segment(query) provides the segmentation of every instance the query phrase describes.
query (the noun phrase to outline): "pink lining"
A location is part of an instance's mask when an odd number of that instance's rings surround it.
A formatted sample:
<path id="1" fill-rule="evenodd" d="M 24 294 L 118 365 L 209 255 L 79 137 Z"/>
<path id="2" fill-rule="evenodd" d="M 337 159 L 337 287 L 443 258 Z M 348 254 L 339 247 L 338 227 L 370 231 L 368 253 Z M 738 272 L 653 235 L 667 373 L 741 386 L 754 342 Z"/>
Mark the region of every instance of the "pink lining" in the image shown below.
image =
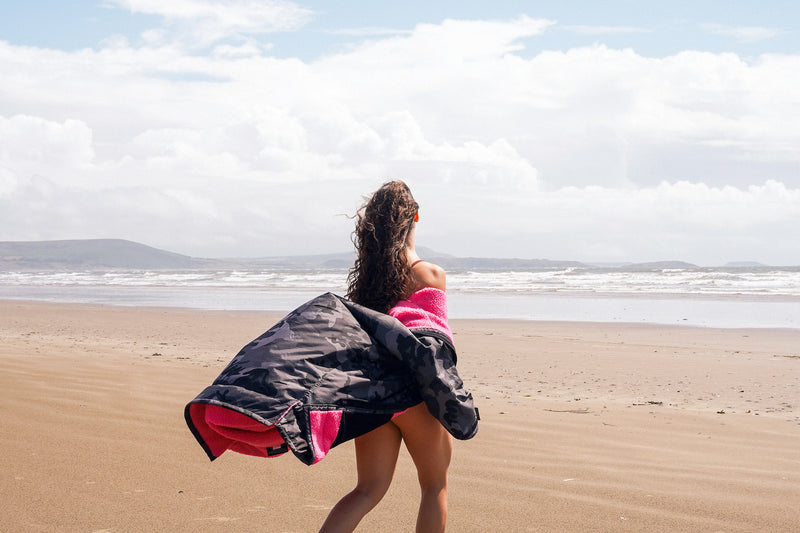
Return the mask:
<path id="1" fill-rule="evenodd" d="M 274 425 L 268 426 L 246 415 L 228 408 L 212 404 L 194 403 L 190 405 L 190 416 L 197 431 L 214 457 L 218 457 L 227 450 L 258 457 L 273 457 L 286 452 L 275 452 L 284 445 L 285 441 Z M 342 414 L 341 410 L 311 410 L 309 414 L 310 422 L 310 443 L 315 457 L 314 464 L 327 455 L 338 434 Z"/>
<path id="2" fill-rule="evenodd" d="M 313 464 L 315 464 L 326 456 L 337 436 L 342 415 L 342 411 L 335 410 L 331 411 L 313 411 L 309 411 L 310 421 L 311 440 L 315 458 Z"/>
<path id="3" fill-rule="evenodd" d="M 396 318 L 408 328 L 424 328 L 437 330 L 446 334 L 452 342 L 453 338 L 448 322 L 447 298 L 445 292 L 440 289 L 432 287 L 426 287 L 416 292 L 407 300 L 400 300 L 387 314 Z"/>
<path id="4" fill-rule="evenodd" d="M 224 407 L 210 404 L 192 403 L 190 407 L 190 415 L 195 427 L 214 456 L 218 457 L 228 449 L 242 454 L 261 457 L 269 457 L 268 448 L 278 448 L 284 445 L 284 440 L 274 425 L 268 426 L 243 414 Z"/>

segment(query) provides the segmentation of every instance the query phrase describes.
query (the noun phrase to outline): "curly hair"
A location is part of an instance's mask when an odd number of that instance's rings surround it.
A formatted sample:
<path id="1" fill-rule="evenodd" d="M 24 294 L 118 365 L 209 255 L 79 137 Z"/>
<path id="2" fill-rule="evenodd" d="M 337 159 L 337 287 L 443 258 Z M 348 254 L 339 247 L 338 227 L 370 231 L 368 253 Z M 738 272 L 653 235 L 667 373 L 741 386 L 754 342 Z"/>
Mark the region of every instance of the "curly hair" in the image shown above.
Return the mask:
<path id="1" fill-rule="evenodd" d="M 351 237 L 356 249 L 356 259 L 354 265 L 349 271 L 347 297 L 357 303 L 385 314 L 396 303 L 403 298 L 411 281 L 412 272 L 407 260 L 406 251 L 407 242 L 418 207 L 408 186 L 403 181 L 390 181 L 381 186 L 356 213 L 356 227 Z"/>

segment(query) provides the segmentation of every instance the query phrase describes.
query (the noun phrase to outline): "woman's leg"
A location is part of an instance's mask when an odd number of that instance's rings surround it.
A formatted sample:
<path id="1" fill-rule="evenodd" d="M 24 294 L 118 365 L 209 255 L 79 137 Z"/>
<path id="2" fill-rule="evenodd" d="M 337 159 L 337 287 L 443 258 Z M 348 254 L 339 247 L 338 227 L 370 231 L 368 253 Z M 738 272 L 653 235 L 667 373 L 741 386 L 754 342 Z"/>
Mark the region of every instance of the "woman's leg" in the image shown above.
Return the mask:
<path id="1" fill-rule="evenodd" d="M 391 483 L 398 457 L 401 440 L 401 433 L 396 425 L 388 423 L 362 436 L 355 439 L 355 447 L 358 479 L 356 487 L 336 504 L 329 514 L 319 533 L 352 532 L 363 517 L 383 498 Z"/>
<path id="2" fill-rule="evenodd" d="M 438 420 L 432 416 L 423 403 L 394 418 L 393 423 L 399 427 L 403 439 L 416 467 L 421 490 L 421 498 L 416 529 L 417 533 L 425 533 L 444 532 L 447 512 L 447 476 L 452 453 L 452 439 Z"/>

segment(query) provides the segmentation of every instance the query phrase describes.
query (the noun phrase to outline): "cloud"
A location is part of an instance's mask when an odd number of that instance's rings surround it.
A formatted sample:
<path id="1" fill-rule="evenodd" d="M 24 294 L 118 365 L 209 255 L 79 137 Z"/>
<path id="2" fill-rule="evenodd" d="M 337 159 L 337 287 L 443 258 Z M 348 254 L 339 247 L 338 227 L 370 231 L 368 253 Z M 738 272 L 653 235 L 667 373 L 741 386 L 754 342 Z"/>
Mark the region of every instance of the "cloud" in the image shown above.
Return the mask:
<path id="1" fill-rule="evenodd" d="M 646 28 L 633 26 L 619 26 L 597 25 L 560 25 L 559 28 L 560 29 L 581 35 L 614 35 L 625 34 L 646 33 L 650 33 L 652 30 Z"/>
<path id="2" fill-rule="evenodd" d="M 414 59 L 428 64 L 445 58 L 473 60 L 485 57 L 494 57 L 523 49 L 520 39 L 540 34 L 555 22 L 544 19 L 536 19 L 523 15 L 509 21 L 477 21 L 446 19 L 440 24 L 418 24 L 411 34 L 377 41 L 368 41 L 353 51 L 353 56 L 372 56 L 402 50 L 409 54 L 404 60 Z M 395 61 L 401 58 L 388 54 L 387 59 Z"/>
<path id="3" fill-rule="evenodd" d="M 273 31 L 295 30 L 307 23 L 312 15 L 311 11 L 292 2 L 280 0 L 172 0 L 168 2 L 157 0 L 105 0 L 109 4 L 113 4 L 127 9 L 131 12 L 162 16 L 169 21 L 208 21 L 223 29 L 248 33 L 259 33 Z"/>
<path id="4" fill-rule="evenodd" d="M 791 254 L 776 249 L 775 242 L 792 242 L 792 228 L 800 218 L 800 188 L 791 188 L 777 181 L 767 181 L 761 184 L 745 187 L 711 187 L 702 183 L 678 182 L 628 189 L 597 186 L 569 187 L 548 191 L 515 192 L 513 196 L 498 191 L 462 186 L 457 189 L 439 188 L 430 195 L 432 204 L 422 201 L 423 220 L 430 226 L 419 225 L 420 237 L 442 243 L 449 242 L 451 247 L 468 247 L 470 242 L 479 242 L 484 255 L 509 255 L 508 241 L 514 243 L 513 256 L 604 261 L 640 261 L 682 259 L 705 265 L 717 265 L 740 258 L 757 257 L 773 264 L 795 264 Z M 461 211 L 477 218 L 476 223 L 461 229 L 447 224 L 447 214 Z"/>
<path id="5" fill-rule="evenodd" d="M 302 27 L 310 21 L 313 16 L 313 12 L 294 3 L 282 0 L 172 0 L 168 1 L 156 0 L 106 0 L 107 5 L 121 7 L 135 13 L 161 16 L 165 22 L 165 27 L 148 30 L 143 36 L 145 42 L 152 43 L 176 38 L 187 44 L 198 46 L 205 46 L 223 39 L 233 37 L 240 38 L 250 35 L 258 35 L 281 31 L 293 31 Z"/>
<path id="6" fill-rule="evenodd" d="M 776 263 L 800 263 L 797 251 L 783 251 L 799 221 L 800 107 L 800 55 L 766 55 L 747 61 L 735 55 L 688 51 L 662 58 L 643 57 L 632 50 L 593 46 L 520 55 L 523 46 L 553 25 L 552 21 L 522 17 L 504 21 L 447 21 L 418 25 L 409 34 L 370 35 L 350 48 L 309 61 L 273 57 L 258 41 L 216 42 L 204 55 L 158 36 L 137 45 L 117 38 L 98 48 L 67 52 L 0 44 L 0 69 L 4 74 L 0 121 L 0 239 L 123 237 L 194 255 L 275 255 L 342 251 L 349 248 L 350 219 L 362 197 L 388 178 L 406 178 L 422 206 L 419 243 L 458 255 L 505 255 L 603 261 L 681 259 L 707 264 L 747 258 Z M 171 20 L 194 21 L 207 16 L 178 2 L 158 12 Z M 251 31 L 225 21 L 226 34 Z M 132 10 L 159 9 L 148 4 L 130 4 Z"/>
<path id="7" fill-rule="evenodd" d="M 49 166 L 81 169 L 89 165 L 94 157 L 92 142 L 92 131 L 83 121 L 72 119 L 66 120 L 62 123 L 56 123 L 37 117 L 19 115 L 8 119 L 0 116 L 0 158 L 13 164 L 29 168 L 45 165 Z"/>
<path id="8" fill-rule="evenodd" d="M 372 37 L 377 36 L 381 37 L 403 35 L 409 35 L 413 32 L 411 30 L 380 27 L 358 27 L 356 28 L 345 28 L 328 30 L 324 33 L 335 35 L 341 35 L 361 37 Z"/>
<path id="9" fill-rule="evenodd" d="M 729 37 L 731 37 L 742 43 L 752 43 L 770 39 L 786 34 L 786 31 L 778 28 L 762 27 L 753 26 L 737 27 L 713 23 L 701 24 L 701 28 L 712 34 Z"/>

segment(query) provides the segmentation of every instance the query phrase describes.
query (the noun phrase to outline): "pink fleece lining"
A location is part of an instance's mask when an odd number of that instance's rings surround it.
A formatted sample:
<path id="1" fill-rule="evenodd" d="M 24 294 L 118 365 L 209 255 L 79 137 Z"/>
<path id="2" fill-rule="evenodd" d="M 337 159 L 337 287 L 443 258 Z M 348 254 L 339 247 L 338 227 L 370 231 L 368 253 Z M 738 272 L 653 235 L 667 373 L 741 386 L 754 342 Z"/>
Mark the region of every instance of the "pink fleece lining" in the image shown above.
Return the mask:
<path id="1" fill-rule="evenodd" d="M 228 408 L 211 404 L 194 403 L 190 405 L 190 415 L 194 425 L 215 458 L 228 450 L 247 455 L 262 457 L 278 456 L 274 450 L 284 445 L 285 441 L 274 425 L 268 426 L 248 416 Z M 327 455 L 338 434 L 342 416 L 342 410 L 313 410 L 309 412 L 310 424 L 310 439 L 316 463 Z"/>
<path id="2" fill-rule="evenodd" d="M 190 415 L 197 430 L 214 456 L 218 457 L 228 449 L 242 454 L 261 457 L 269 457 L 268 448 L 278 448 L 284 444 L 284 440 L 280 434 L 274 426 L 267 426 L 243 414 L 221 406 L 195 403 L 190 406 Z"/>
<path id="3" fill-rule="evenodd" d="M 310 421 L 311 441 L 315 457 L 313 464 L 317 463 L 326 456 L 336 438 L 338 433 L 342 415 L 342 411 L 335 410 L 325 411 L 319 411 L 311 410 L 309 413 Z"/>
<path id="4" fill-rule="evenodd" d="M 387 314 L 396 318 L 409 329 L 418 328 L 434 329 L 445 333 L 452 342 L 453 338 L 448 322 L 447 298 L 445 292 L 437 288 L 427 287 L 416 292 L 407 300 L 400 300 Z"/>

